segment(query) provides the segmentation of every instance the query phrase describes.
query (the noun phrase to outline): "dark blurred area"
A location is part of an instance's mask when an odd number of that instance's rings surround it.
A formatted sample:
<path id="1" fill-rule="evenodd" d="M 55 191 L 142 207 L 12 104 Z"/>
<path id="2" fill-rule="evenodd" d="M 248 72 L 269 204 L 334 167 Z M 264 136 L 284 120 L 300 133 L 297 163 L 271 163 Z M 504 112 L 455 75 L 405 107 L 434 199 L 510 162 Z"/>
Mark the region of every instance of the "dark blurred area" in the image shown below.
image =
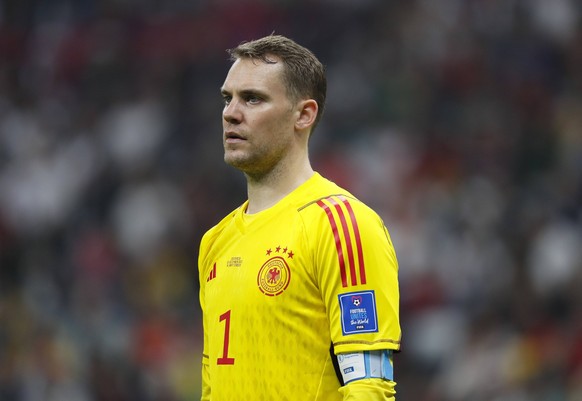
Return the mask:
<path id="1" fill-rule="evenodd" d="M 402 351 L 394 361 L 399 401 L 582 401 L 582 5 L 577 0 L 342 0 L 265 1 L 107 0 L 0 0 L 0 401 L 26 401 L 176 401 L 198 399 L 200 394 L 201 322 L 198 306 L 197 257 L 200 235 L 246 198 L 244 178 L 222 162 L 220 86 L 229 67 L 225 49 L 272 32 L 287 35 L 313 50 L 328 68 L 329 89 L 326 115 L 312 138 L 311 153 L 315 167 L 377 210 L 389 228 L 400 260 Z"/>

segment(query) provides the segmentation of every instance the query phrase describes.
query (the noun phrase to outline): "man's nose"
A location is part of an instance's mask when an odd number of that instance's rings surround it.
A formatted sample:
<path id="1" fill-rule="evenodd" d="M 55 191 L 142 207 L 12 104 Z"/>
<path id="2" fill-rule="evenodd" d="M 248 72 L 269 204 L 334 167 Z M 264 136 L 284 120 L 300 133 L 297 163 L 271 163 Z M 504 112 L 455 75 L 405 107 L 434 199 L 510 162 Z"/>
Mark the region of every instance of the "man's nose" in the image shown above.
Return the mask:
<path id="1" fill-rule="evenodd" d="M 224 120 L 232 124 L 235 124 L 240 122 L 242 118 L 242 115 L 239 102 L 234 99 L 227 104 L 225 106 L 223 110 L 223 116 Z"/>

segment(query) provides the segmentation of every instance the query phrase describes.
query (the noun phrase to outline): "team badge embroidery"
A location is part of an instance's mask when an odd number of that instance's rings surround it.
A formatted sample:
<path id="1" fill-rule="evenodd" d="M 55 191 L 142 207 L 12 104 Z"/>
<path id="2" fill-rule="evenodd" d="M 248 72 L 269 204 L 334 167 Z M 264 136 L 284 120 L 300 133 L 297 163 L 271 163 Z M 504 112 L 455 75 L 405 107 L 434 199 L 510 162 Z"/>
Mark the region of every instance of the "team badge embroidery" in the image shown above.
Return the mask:
<path id="1" fill-rule="evenodd" d="M 262 293 L 268 296 L 276 296 L 281 294 L 289 285 L 291 277 L 291 272 L 286 259 L 292 258 L 294 254 L 286 248 L 282 250 L 281 247 L 277 247 L 275 252 L 280 254 L 279 255 L 273 256 L 264 263 L 260 269 L 257 278 L 257 283 L 258 287 Z M 269 257 L 273 252 L 270 248 L 266 253 Z"/>

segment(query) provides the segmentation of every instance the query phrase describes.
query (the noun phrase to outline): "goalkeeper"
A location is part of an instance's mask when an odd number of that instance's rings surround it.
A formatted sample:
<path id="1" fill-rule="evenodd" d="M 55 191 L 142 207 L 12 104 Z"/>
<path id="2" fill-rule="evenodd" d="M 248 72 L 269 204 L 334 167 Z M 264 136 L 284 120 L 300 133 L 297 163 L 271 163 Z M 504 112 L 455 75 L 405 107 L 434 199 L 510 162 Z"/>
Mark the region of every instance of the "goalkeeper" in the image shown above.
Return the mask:
<path id="1" fill-rule="evenodd" d="M 395 400 L 393 352 L 400 350 L 398 263 L 388 231 L 378 215 L 353 195 L 313 170 L 308 155 L 309 137 L 322 116 L 326 94 L 325 69 L 312 52 L 283 36 L 271 35 L 228 50 L 233 62 L 221 89 L 224 105 L 222 116 L 224 161 L 242 172 L 246 178 L 248 199 L 205 234 L 201 242 L 199 257 L 200 301 L 203 313 L 204 336 L 202 400 L 222 401 L 325 400 Z"/>

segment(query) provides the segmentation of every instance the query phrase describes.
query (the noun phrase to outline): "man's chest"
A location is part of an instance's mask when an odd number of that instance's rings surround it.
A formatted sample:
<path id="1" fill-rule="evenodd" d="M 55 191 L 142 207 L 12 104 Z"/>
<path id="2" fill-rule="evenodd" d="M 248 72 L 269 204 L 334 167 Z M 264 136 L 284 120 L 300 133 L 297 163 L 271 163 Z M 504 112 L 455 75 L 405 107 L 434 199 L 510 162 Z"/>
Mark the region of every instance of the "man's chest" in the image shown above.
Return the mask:
<path id="1" fill-rule="evenodd" d="M 308 250 L 302 240 L 301 236 L 292 230 L 273 230 L 267 235 L 228 233 L 217 241 L 214 251 L 205 268 L 207 272 L 205 285 L 207 298 L 213 298 L 217 301 L 224 297 L 228 298 L 233 302 L 261 302 L 266 297 L 270 298 L 283 296 L 298 291 L 304 291 L 303 287 L 313 280 L 310 271 Z"/>

